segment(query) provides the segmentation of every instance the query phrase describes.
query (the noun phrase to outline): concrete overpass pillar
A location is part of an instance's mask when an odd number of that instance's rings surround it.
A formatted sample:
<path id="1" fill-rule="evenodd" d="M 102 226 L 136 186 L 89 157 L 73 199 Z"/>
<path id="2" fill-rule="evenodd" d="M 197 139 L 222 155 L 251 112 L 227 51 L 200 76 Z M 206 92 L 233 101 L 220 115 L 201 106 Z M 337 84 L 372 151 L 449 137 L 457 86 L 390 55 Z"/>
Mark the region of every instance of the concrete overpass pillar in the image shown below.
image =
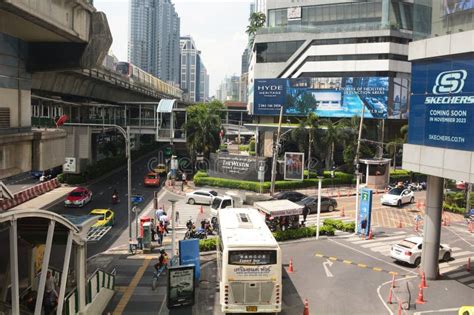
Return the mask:
<path id="1" fill-rule="evenodd" d="M 427 183 L 427 197 L 423 234 L 422 261 L 422 269 L 425 273 L 426 278 L 430 280 L 436 280 L 438 275 L 439 253 L 439 249 L 441 229 L 441 219 L 443 195 L 443 178 L 432 176 L 428 176 Z"/>
<path id="2" fill-rule="evenodd" d="M 76 283 L 78 299 L 78 306 L 79 312 L 84 311 L 86 304 L 86 287 L 87 283 L 86 274 L 86 244 L 76 246 L 75 265 Z"/>

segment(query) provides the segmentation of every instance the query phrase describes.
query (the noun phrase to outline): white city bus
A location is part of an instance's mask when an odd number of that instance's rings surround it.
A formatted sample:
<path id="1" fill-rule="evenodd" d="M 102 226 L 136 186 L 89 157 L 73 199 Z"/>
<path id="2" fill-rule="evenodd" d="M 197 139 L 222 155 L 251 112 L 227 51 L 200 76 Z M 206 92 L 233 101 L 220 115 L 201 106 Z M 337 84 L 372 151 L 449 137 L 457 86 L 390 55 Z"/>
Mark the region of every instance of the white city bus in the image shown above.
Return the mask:
<path id="1" fill-rule="evenodd" d="M 276 313 L 281 311 L 282 281 L 281 271 L 282 267 L 280 247 L 265 223 L 264 218 L 256 209 L 244 208 L 232 208 L 219 212 L 219 221 L 220 229 L 217 253 L 218 274 L 220 286 L 220 300 L 222 313 Z"/>

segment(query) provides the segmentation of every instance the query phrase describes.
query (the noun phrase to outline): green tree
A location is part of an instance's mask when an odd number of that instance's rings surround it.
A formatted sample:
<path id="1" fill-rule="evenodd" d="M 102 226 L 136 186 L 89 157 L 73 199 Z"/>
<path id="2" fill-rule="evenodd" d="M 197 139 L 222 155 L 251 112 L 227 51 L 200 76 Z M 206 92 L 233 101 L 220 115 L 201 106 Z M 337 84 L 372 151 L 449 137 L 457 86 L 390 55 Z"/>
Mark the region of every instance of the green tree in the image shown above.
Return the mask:
<path id="1" fill-rule="evenodd" d="M 336 121 L 334 122 L 329 119 L 320 120 L 320 125 L 324 128 L 321 140 L 321 148 L 324 152 L 325 162 L 325 168 L 329 169 L 333 166 L 334 162 L 334 157 L 335 147 L 337 143 L 343 144 L 347 136 L 343 122 L 343 120 Z"/>
<path id="2" fill-rule="evenodd" d="M 220 138 L 219 134 L 221 127 L 222 111 L 224 107 L 220 101 L 213 101 L 207 104 L 197 104 L 187 108 L 187 120 L 185 127 L 187 138 L 187 145 L 189 153 L 192 159 L 195 160 L 197 154 L 202 154 L 206 157 L 209 157 L 209 154 L 216 151 L 219 147 L 220 143 Z"/>
<path id="3" fill-rule="evenodd" d="M 305 152 L 308 164 L 308 171 L 313 167 L 311 159 L 316 158 L 316 143 L 315 139 L 317 139 L 319 135 L 319 118 L 314 112 L 310 112 L 305 119 L 300 120 L 298 128 L 292 130 L 291 135 L 291 139 L 298 145 L 298 149 L 302 152 Z"/>
<path id="4" fill-rule="evenodd" d="M 393 169 L 397 168 L 396 167 L 396 157 L 399 150 L 403 148 L 403 144 L 407 142 L 408 130 L 408 125 L 403 125 L 400 129 L 400 133 L 401 137 L 398 137 L 394 139 L 386 144 L 386 149 L 389 155 L 394 157 L 393 158 Z"/>
<path id="5" fill-rule="evenodd" d="M 250 15 L 249 20 L 249 24 L 246 29 L 246 33 L 248 34 L 249 38 L 249 47 L 253 46 L 253 44 L 257 31 L 264 26 L 266 21 L 266 17 L 264 13 L 260 12 L 254 12 Z"/>

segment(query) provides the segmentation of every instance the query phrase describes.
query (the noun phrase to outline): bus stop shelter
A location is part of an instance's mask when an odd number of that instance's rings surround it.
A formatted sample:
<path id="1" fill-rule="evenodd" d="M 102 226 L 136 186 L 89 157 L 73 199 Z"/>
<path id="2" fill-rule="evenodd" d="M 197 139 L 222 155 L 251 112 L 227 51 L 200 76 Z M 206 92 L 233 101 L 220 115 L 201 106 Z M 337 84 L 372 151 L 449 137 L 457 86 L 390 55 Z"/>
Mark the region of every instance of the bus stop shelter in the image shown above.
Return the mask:
<path id="1" fill-rule="evenodd" d="M 62 216 L 53 212 L 37 209 L 19 209 L 6 211 L 0 214 L 0 235 L 4 245 L 1 253 L 4 257 L 0 272 L 3 276 L 0 286 L 0 304 L 5 308 L 11 309 L 11 314 L 24 314 L 25 310 L 21 300 L 22 292 L 34 286 L 36 290 L 36 300 L 34 308 L 34 314 L 41 314 L 47 274 L 50 265 L 51 250 L 54 244 L 56 249 L 54 253 L 55 259 L 59 254 L 63 265 L 62 270 L 58 275 L 60 279 L 58 297 L 57 314 L 62 314 L 71 257 L 74 257 L 73 265 L 77 295 L 77 309 L 82 310 L 86 307 L 86 239 L 88 230 L 97 221 L 97 217 L 89 216 L 80 217 L 74 223 Z M 42 259 L 35 255 L 35 248 L 39 245 L 43 247 Z M 36 264 L 40 264 L 40 271 L 35 267 Z"/>

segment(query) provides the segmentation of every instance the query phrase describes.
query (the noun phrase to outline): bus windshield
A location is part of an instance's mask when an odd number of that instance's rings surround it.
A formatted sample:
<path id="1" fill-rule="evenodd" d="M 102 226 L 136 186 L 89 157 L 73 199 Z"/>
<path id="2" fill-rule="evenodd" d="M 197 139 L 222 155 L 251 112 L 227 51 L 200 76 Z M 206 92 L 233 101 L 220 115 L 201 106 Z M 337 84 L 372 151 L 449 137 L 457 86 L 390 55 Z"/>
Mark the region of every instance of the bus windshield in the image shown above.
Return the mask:
<path id="1" fill-rule="evenodd" d="M 231 250 L 228 255 L 229 259 L 228 263 L 231 265 L 271 265 L 276 264 L 277 260 L 276 250 Z"/>

